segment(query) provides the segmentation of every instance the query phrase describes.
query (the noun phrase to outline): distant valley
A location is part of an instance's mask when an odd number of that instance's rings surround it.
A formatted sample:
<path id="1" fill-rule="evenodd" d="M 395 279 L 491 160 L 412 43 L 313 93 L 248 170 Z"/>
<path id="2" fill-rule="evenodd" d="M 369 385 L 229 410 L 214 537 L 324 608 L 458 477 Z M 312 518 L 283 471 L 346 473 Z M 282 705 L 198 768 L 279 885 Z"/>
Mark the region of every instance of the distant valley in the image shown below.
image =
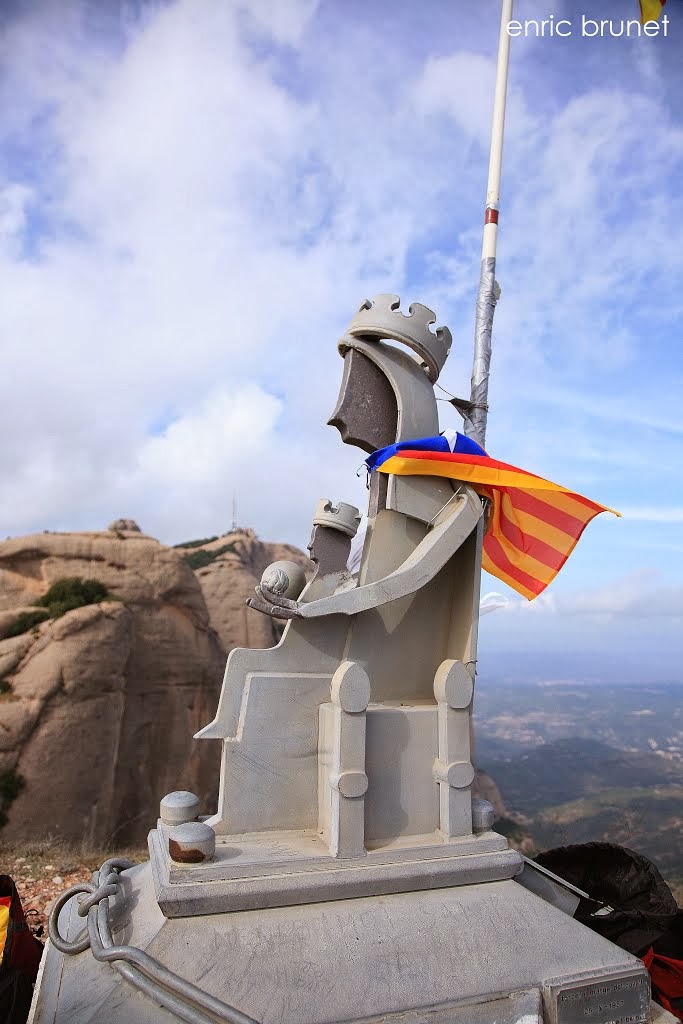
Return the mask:
<path id="1" fill-rule="evenodd" d="M 683 759 L 683 684 L 622 685 L 572 682 L 562 682 L 501 684 L 478 678 L 475 702 L 477 749 L 480 760 L 511 756 L 541 744 L 572 737 L 596 740 L 619 749 L 634 751 L 653 751 L 680 763 Z"/>
<path id="2" fill-rule="evenodd" d="M 518 821 L 537 849 L 598 840 L 612 841 L 636 850 L 651 858 L 667 878 L 677 883 L 683 875 L 683 686 L 659 684 L 646 686 L 567 683 L 496 684 L 486 681 L 477 686 L 475 725 L 477 763 L 495 779 L 511 819 Z"/>

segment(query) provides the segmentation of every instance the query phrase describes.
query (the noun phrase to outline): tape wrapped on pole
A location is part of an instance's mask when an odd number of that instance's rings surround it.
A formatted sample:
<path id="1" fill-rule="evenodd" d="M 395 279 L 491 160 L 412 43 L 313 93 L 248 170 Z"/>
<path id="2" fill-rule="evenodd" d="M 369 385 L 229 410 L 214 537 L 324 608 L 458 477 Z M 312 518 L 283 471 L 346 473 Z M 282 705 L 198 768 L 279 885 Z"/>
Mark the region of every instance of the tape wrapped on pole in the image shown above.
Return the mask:
<path id="1" fill-rule="evenodd" d="M 465 415 L 465 433 L 483 446 L 485 442 L 488 408 L 488 387 L 492 346 L 492 330 L 494 313 L 499 291 L 495 278 L 500 189 L 510 43 L 508 28 L 513 12 L 513 0 L 503 0 L 501 14 L 491 140 L 479 286 L 477 296 L 473 363 L 469 407 Z"/>

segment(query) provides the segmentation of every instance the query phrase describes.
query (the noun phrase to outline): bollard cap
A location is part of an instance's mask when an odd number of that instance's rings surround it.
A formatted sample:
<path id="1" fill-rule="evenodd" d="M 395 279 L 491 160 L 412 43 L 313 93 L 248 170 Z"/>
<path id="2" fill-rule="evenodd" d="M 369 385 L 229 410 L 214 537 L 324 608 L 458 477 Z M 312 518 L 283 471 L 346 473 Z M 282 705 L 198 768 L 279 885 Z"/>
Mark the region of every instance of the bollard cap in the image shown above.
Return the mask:
<path id="1" fill-rule="evenodd" d="M 165 796 L 160 803 L 160 817 L 163 823 L 169 825 L 178 825 L 195 820 L 199 813 L 200 804 L 199 799 L 195 794 L 187 791 L 175 791 Z"/>
<path id="2" fill-rule="evenodd" d="M 172 860 L 177 863 L 200 863 L 213 856 L 215 850 L 216 838 L 214 830 L 204 822 L 191 821 L 174 827 L 169 833 L 169 852 Z"/>
<path id="3" fill-rule="evenodd" d="M 497 816 L 493 805 L 488 801 L 484 799 L 474 799 L 472 802 L 472 816 L 473 830 L 475 833 L 488 831 L 492 828 Z"/>

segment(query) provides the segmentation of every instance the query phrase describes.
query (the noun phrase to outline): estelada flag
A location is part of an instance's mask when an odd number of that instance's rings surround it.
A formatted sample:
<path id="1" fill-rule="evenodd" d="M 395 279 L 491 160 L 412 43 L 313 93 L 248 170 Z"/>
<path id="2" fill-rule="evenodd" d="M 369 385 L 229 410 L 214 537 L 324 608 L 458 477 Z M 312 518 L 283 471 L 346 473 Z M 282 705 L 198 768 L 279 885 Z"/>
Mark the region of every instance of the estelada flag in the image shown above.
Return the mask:
<path id="1" fill-rule="evenodd" d="M 491 510 L 483 545 L 482 567 L 530 600 L 542 593 L 555 577 L 575 547 L 584 529 L 595 516 L 604 511 L 619 513 L 557 484 L 513 466 L 491 458 L 477 443 L 455 431 L 447 431 L 442 435 L 398 443 L 378 450 L 365 461 L 369 469 L 391 474 L 440 476 L 466 482 L 478 493 L 491 501 Z"/>
<path id="2" fill-rule="evenodd" d="M 663 7 L 667 0 L 640 0 L 641 25 L 649 21 L 654 21 L 658 20 L 662 12 Z"/>

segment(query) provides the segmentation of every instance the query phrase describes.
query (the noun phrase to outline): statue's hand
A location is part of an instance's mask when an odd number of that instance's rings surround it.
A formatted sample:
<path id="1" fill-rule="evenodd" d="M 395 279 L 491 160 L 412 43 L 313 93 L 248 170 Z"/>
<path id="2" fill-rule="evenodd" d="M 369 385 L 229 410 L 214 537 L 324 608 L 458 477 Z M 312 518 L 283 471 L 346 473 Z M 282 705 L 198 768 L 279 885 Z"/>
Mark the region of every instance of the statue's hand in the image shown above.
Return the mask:
<path id="1" fill-rule="evenodd" d="M 302 614 L 298 602 L 286 598 L 271 591 L 260 583 L 255 589 L 257 597 L 246 600 L 247 605 L 255 610 L 272 617 L 286 619 L 299 618 Z"/>

